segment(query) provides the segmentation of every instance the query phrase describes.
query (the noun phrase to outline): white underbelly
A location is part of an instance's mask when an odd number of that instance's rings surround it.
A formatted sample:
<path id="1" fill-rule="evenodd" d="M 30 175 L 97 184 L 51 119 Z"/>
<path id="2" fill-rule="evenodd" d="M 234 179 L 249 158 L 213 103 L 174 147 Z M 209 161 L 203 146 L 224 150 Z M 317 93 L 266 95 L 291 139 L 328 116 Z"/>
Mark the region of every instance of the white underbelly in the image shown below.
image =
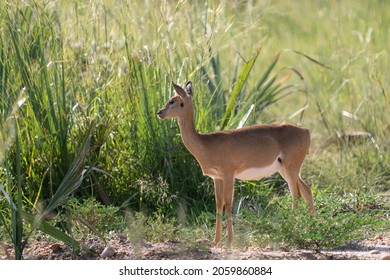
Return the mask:
<path id="1" fill-rule="evenodd" d="M 261 167 L 254 167 L 243 170 L 240 171 L 235 173 L 235 178 L 242 180 L 258 180 L 265 177 L 269 176 L 275 173 L 279 170 L 280 166 L 280 164 L 276 159 L 272 164 L 267 166 Z"/>

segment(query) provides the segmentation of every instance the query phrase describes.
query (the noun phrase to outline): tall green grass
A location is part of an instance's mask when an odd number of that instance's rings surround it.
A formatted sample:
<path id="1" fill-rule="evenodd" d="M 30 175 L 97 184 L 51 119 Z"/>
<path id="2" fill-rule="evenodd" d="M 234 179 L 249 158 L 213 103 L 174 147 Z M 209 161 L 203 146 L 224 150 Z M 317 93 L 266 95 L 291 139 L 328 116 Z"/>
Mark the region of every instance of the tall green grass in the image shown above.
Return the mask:
<path id="1" fill-rule="evenodd" d="M 189 223 L 197 224 L 214 211 L 212 182 L 203 176 L 195 159 L 185 150 L 175 121 L 160 122 L 155 113 L 172 94 L 171 81 L 182 83 L 191 79 L 194 86 L 197 130 L 204 132 L 253 124 L 282 121 L 298 123 L 310 128 L 313 140 L 312 150 L 302 173 L 310 183 L 342 197 L 354 194 L 361 198 L 389 190 L 389 83 L 385 73 L 389 65 L 387 45 L 389 5 L 381 1 L 361 2 L 350 1 L 318 3 L 306 1 L 298 5 L 293 1 L 256 2 L 236 1 L 232 4 L 209 1 L 202 3 L 163 1 L 153 3 L 138 1 L 84 1 L 8 1 L 0 11 L 0 107 L 1 111 L 0 184 L 2 190 L 0 216 L 5 229 L 0 231 L 1 237 L 11 239 L 19 250 L 17 258 L 21 257 L 24 241 L 37 227 L 79 249 L 81 245 L 71 238 L 72 224 L 67 222 L 62 228 L 46 219 L 49 212 L 72 216 L 66 203 L 70 197 L 82 198 L 93 196 L 105 204 L 118 206 L 121 210 L 138 211 L 152 216 L 183 217 Z M 236 205 L 248 196 L 258 203 L 264 195 L 264 188 L 256 188 L 250 183 L 242 182 L 237 185 Z M 284 183 L 276 176 L 259 183 L 272 186 L 277 195 L 284 196 L 284 192 L 275 190 Z M 371 137 L 349 140 L 349 136 L 362 131 Z M 283 232 L 292 243 L 304 242 L 293 239 L 284 227 Z M 270 234 L 277 229 L 269 225 Z M 319 199 L 326 199 L 326 192 Z"/>
<path id="2" fill-rule="evenodd" d="M 74 125 L 71 109 L 72 100 L 67 95 L 69 90 L 65 76 L 62 40 L 55 11 L 48 13 L 44 11 L 44 7 L 32 2 L 32 5 L 8 5 L 6 10 L 2 12 L 2 31 L 1 50 L 4 55 L 1 63 L 4 73 L 2 81 L 2 93 L 10 98 L 3 99 L 2 139 L 6 140 L 1 152 L 6 166 L 2 171 L 2 176 L 5 180 L 1 190 L 6 198 L 1 204 L 5 207 L 1 214 L 1 219 L 15 246 L 15 258 L 21 259 L 25 242 L 36 228 L 76 248 L 81 246 L 74 239 L 44 221 L 59 207 L 63 205 L 74 191 L 81 186 L 84 178 L 94 167 L 95 162 L 91 158 L 90 138 L 95 128 L 91 120 L 84 122 L 85 127 L 77 130 L 79 143 L 69 141 L 70 126 Z M 25 231 L 24 220 L 31 225 L 30 230 Z M 6 223 L 9 212 L 11 217 L 10 224 Z M 13 109 L 8 115 L 10 103 Z M 12 104 L 17 102 L 18 106 Z"/>

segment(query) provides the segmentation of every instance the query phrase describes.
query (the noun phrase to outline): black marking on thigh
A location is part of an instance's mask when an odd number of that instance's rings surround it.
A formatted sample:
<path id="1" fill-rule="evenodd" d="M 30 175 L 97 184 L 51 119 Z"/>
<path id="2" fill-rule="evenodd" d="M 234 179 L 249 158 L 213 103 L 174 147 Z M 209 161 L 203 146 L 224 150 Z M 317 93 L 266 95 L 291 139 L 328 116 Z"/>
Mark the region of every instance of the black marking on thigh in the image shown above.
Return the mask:
<path id="1" fill-rule="evenodd" d="M 280 164 L 282 164 L 282 160 L 279 156 L 278 159 L 277 159 Z"/>

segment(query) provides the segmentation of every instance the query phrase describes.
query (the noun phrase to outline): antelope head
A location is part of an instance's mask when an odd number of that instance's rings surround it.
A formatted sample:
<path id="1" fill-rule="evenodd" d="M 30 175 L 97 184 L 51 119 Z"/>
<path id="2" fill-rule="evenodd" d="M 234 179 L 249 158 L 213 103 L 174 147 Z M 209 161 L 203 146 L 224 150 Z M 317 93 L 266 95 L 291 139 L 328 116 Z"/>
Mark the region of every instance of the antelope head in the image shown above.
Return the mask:
<path id="1" fill-rule="evenodd" d="M 184 117 L 188 113 L 193 113 L 193 108 L 192 97 L 193 95 L 192 84 L 189 80 L 185 85 L 185 89 L 176 84 L 172 82 L 172 84 L 175 90 L 176 94 L 168 100 L 168 101 L 157 113 L 158 117 L 162 119 L 176 118 L 180 118 Z"/>

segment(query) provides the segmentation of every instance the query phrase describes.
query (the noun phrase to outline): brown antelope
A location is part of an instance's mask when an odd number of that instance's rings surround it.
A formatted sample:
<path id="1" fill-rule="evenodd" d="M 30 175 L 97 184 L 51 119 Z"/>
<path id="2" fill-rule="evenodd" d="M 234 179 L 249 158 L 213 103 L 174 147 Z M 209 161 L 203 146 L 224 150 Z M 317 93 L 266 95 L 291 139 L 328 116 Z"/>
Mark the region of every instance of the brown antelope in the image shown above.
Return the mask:
<path id="1" fill-rule="evenodd" d="M 172 82 L 176 93 L 156 114 L 162 119 L 177 118 L 182 139 L 186 147 L 195 157 L 200 165 L 204 175 L 210 176 L 214 180 L 216 207 L 216 224 L 214 246 L 218 245 L 221 239 L 222 217 L 223 207 L 228 218 L 227 225 L 228 241 L 227 246 L 231 247 L 233 239 L 233 232 L 232 209 L 234 182 L 235 178 L 243 180 L 257 180 L 278 172 L 287 182 L 293 199 L 292 208 L 297 208 L 297 198 L 302 196 L 309 205 L 309 212 L 314 216 L 314 204 L 311 189 L 300 177 L 300 169 L 311 144 L 309 130 L 292 124 L 276 124 L 256 125 L 238 129 L 226 130 L 205 134 L 201 134 L 196 131 L 194 123 L 193 90 L 191 82 L 187 82 L 184 89 Z"/>

